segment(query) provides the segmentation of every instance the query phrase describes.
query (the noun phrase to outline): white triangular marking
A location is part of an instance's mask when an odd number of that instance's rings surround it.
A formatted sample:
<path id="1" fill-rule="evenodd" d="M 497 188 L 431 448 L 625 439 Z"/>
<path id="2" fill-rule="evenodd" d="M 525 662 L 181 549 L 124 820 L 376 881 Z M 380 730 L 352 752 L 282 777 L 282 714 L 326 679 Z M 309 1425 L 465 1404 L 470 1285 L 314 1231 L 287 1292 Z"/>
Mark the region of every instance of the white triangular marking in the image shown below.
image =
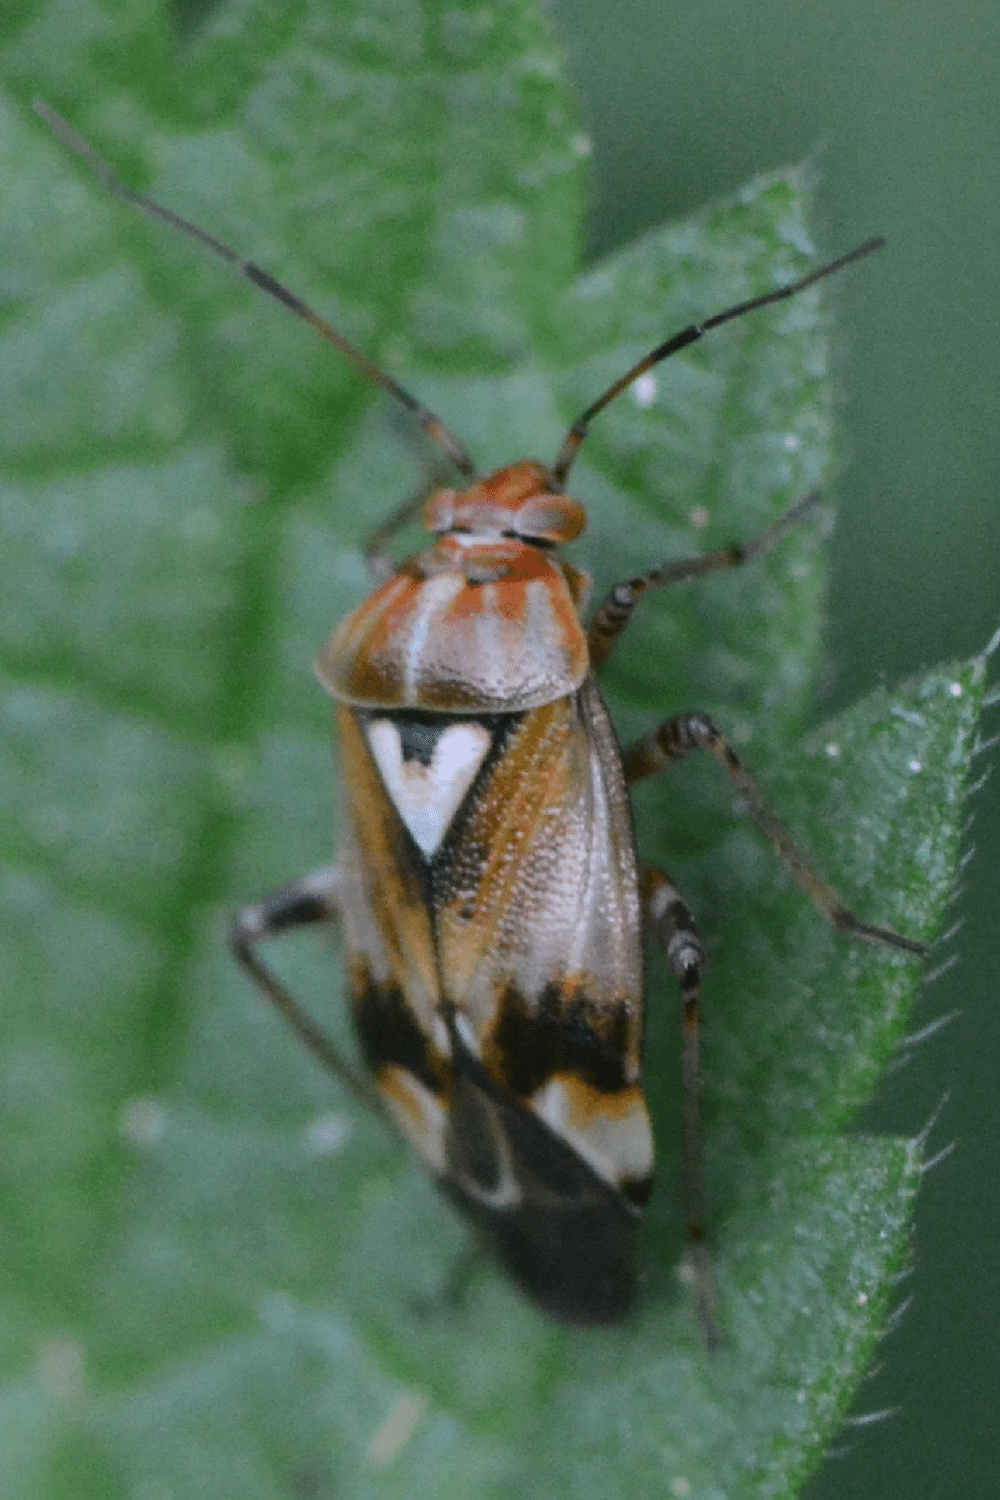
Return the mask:
<path id="1" fill-rule="evenodd" d="M 371 719 L 365 729 L 372 753 L 393 803 L 421 851 L 429 858 L 438 848 L 490 750 L 491 734 L 483 725 L 472 722 L 450 724 L 443 728 L 435 741 L 429 765 L 425 765 L 416 756 L 404 761 L 400 731 L 395 722 L 388 719 Z"/>

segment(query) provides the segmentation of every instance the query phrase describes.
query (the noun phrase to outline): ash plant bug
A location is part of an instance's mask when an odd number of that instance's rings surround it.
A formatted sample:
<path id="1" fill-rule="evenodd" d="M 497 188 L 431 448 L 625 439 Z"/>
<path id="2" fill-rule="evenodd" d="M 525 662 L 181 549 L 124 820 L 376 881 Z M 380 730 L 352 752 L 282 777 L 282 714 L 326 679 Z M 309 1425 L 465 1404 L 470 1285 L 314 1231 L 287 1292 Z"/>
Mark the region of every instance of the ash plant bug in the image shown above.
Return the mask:
<path id="1" fill-rule="evenodd" d="M 594 419 L 645 372 L 724 323 L 790 297 L 866 256 L 882 243 L 875 239 L 796 281 L 685 327 L 627 370 L 573 422 L 552 464 L 523 459 L 481 479 L 464 447 L 432 413 L 280 283 L 203 230 L 121 183 L 70 126 L 42 104 L 41 116 L 116 196 L 193 238 L 308 324 L 405 408 L 461 476 L 460 486 L 433 489 L 422 508 L 433 542 L 397 567 L 381 545 L 416 506 L 400 508 L 378 532 L 367 553 L 378 587 L 333 633 L 316 666 L 333 700 L 341 758 L 344 836 L 336 861 L 240 910 L 231 927 L 231 947 L 240 964 L 325 1068 L 361 1099 L 378 1100 L 448 1196 L 459 1205 L 516 1283 L 546 1314 L 569 1323 L 596 1324 L 622 1318 L 637 1294 L 637 1230 L 652 1184 L 655 1147 L 641 1079 L 645 998 L 643 927 L 658 943 L 680 986 L 683 1018 L 684 1188 L 700 1315 L 709 1345 L 718 1341 L 714 1289 L 705 1238 L 698 1096 L 703 950 L 691 913 L 667 874 L 638 861 L 627 786 L 701 749 L 718 760 L 747 809 L 812 902 L 842 932 L 914 955 L 923 944 L 859 919 L 821 877 L 768 805 L 721 730 L 702 712 L 671 717 L 622 755 L 595 678 L 646 592 L 747 563 L 774 548 L 816 498 L 807 496 L 751 541 L 661 564 L 613 588 L 586 626 L 580 616 L 588 579 L 555 551 L 584 531 L 585 508 L 564 492 L 571 467 Z M 259 955 L 261 940 L 308 924 L 339 922 L 346 956 L 356 1037 L 371 1081 L 360 1080 Z"/>

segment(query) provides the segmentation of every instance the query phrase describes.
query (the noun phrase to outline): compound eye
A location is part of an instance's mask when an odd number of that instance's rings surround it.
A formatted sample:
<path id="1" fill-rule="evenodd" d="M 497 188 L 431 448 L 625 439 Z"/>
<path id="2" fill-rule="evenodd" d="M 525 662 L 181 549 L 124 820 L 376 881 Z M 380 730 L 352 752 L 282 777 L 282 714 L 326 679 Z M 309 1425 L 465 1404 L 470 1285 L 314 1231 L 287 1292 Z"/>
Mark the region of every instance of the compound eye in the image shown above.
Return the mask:
<path id="1" fill-rule="evenodd" d="M 526 539 L 546 542 L 557 545 L 574 540 L 585 529 L 586 515 L 583 506 L 570 497 L 545 493 L 533 497 L 519 507 L 512 518 L 516 534 Z"/>

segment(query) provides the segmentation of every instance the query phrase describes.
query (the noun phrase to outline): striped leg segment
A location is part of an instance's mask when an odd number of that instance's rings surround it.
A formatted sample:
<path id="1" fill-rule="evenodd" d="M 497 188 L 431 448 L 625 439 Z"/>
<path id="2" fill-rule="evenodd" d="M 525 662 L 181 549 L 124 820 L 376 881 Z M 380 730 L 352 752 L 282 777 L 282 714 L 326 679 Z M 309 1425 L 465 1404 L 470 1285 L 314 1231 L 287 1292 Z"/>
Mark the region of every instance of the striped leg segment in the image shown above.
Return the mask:
<path id="1" fill-rule="evenodd" d="M 807 895 L 836 928 L 850 935 L 916 955 L 926 954 L 926 945 L 882 927 L 863 922 L 820 875 L 766 801 L 756 783 L 722 733 L 707 715 L 695 712 L 681 715 L 668 720 L 625 752 L 625 777 L 630 783 L 656 773 L 696 750 L 708 750 L 723 766 L 750 814 Z"/>
<path id="2" fill-rule="evenodd" d="M 704 950 L 689 909 L 667 875 L 647 864 L 642 871 L 642 893 L 646 920 L 680 986 L 682 1001 L 683 1156 L 682 1175 L 686 1224 L 695 1279 L 696 1302 L 708 1349 L 720 1347 L 716 1291 L 711 1258 L 706 1244 L 703 1142 L 700 1114 L 702 1012 L 701 1001 L 701 979 L 705 961 Z"/>
<path id="3" fill-rule="evenodd" d="M 229 941 L 232 952 L 254 983 L 323 1067 L 366 1104 L 373 1103 L 374 1093 L 343 1061 L 330 1039 L 259 957 L 257 947 L 262 940 L 318 923 L 332 923 L 339 919 L 339 874 L 335 866 L 325 866 L 306 876 L 278 887 L 258 902 L 245 906 L 236 913 L 230 928 Z"/>
<path id="4" fill-rule="evenodd" d="M 785 535 L 804 519 L 820 500 L 820 492 L 811 492 L 791 506 L 776 522 L 747 542 L 734 544 L 706 553 L 659 565 L 636 577 L 615 586 L 599 607 L 588 629 L 588 644 L 592 664 L 595 668 L 609 655 L 627 625 L 638 602 L 649 590 L 668 587 L 682 581 L 741 566 L 771 551 Z"/>

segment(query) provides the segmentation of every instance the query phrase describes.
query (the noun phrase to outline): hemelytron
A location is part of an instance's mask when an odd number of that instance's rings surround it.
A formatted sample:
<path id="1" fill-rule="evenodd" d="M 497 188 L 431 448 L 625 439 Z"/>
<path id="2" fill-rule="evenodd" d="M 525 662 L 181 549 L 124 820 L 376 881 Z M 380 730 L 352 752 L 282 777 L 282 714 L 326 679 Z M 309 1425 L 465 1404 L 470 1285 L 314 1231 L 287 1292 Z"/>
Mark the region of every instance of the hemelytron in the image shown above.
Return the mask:
<path id="1" fill-rule="evenodd" d="M 606 1322 L 624 1316 L 635 1297 L 637 1229 L 653 1181 L 654 1145 L 641 1079 L 645 998 L 642 931 L 651 931 L 681 987 L 684 1036 L 684 1184 L 700 1315 L 710 1343 L 718 1336 L 711 1273 L 705 1245 L 698 1095 L 703 949 L 690 911 L 666 874 L 638 861 L 627 787 L 701 748 L 719 760 L 751 814 L 815 905 L 844 933 L 920 955 L 921 943 L 859 919 L 821 877 L 771 810 L 720 729 L 702 712 L 673 716 L 622 754 L 594 677 L 647 591 L 749 562 L 772 548 L 810 511 L 811 494 L 751 541 L 656 566 L 614 588 L 584 625 L 587 578 L 557 552 L 586 527 L 584 506 L 565 492 L 573 462 L 594 418 L 651 368 L 720 325 L 801 292 L 877 248 L 875 240 L 793 282 L 692 324 L 661 343 L 604 391 L 570 427 L 552 463 L 519 460 L 484 478 L 443 423 L 285 287 L 198 227 L 123 185 L 72 128 L 42 104 L 41 116 L 117 196 L 194 238 L 306 322 L 408 410 L 458 472 L 460 484 L 433 489 L 421 504 L 433 541 L 397 567 L 382 545 L 418 506 L 397 508 L 367 554 L 378 586 L 334 631 L 316 666 L 334 704 L 342 771 L 343 841 L 334 864 L 282 887 L 235 916 L 230 941 L 240 963 L 324 1065 L 354 1093 L 380 1102 L 442 1187 L 469 1217 L 514 1280 L 549 1315 L 574 1323 Z M 259 956 L 260 940 L 306 924 L 335 921 L 343 934 L 356 1036 L 371 1081 L 359 1078 Z"/>

